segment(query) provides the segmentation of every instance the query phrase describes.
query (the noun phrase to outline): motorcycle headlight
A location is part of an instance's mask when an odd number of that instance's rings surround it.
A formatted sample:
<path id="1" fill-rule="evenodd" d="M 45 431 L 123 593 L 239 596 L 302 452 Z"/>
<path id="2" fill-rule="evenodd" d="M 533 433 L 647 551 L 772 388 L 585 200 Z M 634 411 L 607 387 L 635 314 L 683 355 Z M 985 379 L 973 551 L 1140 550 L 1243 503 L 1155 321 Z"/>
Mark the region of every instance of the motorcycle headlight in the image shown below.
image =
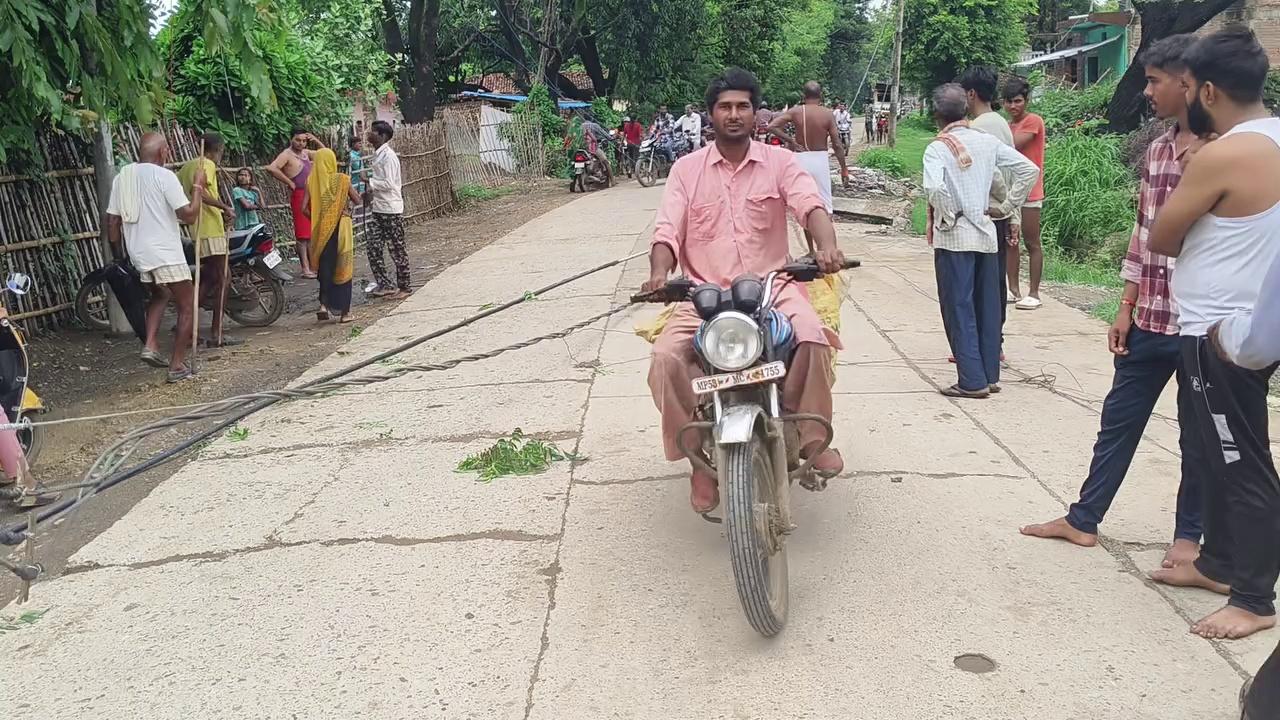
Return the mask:
<path id="1" fill-rule="evenodd" d="M 742 313 L 730 311 L 722 313 L 703 324 L 700 344 L 705 359 L 714 367 L 731 372 L 745 369 L 758 360 L 762 352 L 762 341 L 757 323 L 749 317 Z"/>

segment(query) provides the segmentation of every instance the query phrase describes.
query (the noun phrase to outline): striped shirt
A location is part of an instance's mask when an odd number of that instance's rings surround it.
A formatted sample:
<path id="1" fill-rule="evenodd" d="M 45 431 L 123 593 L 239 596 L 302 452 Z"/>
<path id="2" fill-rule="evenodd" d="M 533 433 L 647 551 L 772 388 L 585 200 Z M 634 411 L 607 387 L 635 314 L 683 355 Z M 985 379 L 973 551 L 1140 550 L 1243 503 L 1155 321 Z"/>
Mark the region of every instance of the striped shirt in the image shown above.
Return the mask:
<path id="1" fill-rule="evenodd" d="M 1136 223 L 1121 271 L 1121 279 L 1137 284 L 1139 289 L 1136 305 L 1135 325 L 1146 331 L 1166 335 L 1179 335 L 1178 310 L 1171 290 L 1172 276 L 1175 264 L 1174 258 L 1153 253 L 1149 250 L 1149 235 L 1158 212 L 1176 187 L 1182 175 L 1182 167 L 1175 141 L 1178 129 L 1176 125 L 1152 142 L 1147 150 L 1142 168 Z"/>

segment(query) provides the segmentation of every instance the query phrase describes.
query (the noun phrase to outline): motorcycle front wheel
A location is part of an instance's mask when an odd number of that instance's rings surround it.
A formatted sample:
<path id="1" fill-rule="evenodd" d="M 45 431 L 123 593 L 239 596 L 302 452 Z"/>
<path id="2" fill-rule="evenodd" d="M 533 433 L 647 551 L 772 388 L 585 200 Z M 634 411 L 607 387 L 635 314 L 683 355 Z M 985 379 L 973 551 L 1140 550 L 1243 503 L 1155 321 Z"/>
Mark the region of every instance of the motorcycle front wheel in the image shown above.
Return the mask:
<path id="1" fill-rule="evenodd" d="M 79 289 L 75 298 L 74 311 L 76 319 L 88 329 L 104 331 L 110 330 L 110 321 L 108 307 L 109 300 L 107 295 L 110 291 L 106 282 L 85 283 Z"/>
<path id="2" fill-rule="evenodd" d="M 730 559 L 740 601 L 749 623 L 758 632 L 767 637 L 777 635 L 785 625 L 789 603 L 787 555 L 781 532 L 773 469 L 766 439 L 757 431 L 748 442 L 730 445 L 725 453 L 720 476 L 721 486 L 726 496 L 724 522 L 729 543 Z"/>
<path id="3" fill-rule="evenodd" d="M 249 327 L 267 327 L 278 320 L 284 310 L 285 302 L 283 284 L 270 275 L 270 271 L 260 264 L 238 265 L 231 268 L 231 284 L 227 315 L 239 325 Z"/>
<path id="4" fill-rule="evenodd" d="M 636 178 L 640 185 L 644 187 L 651 187 L 656 184 L 657 179 L 654 156 L 641 157 L 636 169 Z"/>

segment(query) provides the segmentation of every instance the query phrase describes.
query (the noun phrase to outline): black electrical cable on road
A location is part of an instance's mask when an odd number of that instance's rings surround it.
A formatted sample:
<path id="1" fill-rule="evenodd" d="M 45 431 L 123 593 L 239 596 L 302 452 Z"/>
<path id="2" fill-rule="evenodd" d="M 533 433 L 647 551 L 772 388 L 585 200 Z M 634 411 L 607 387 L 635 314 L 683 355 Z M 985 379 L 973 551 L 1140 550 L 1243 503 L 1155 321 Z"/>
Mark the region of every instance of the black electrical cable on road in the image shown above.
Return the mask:
<path id="1" fill-rule="evenodd" d="M 346 367 L 305 383 L 298 387 L 305 389 L 331 382 L 381 361 L 528 301 L 553 290 L 595 273 L 624 263 L 647 254 L 648 250 L 610 261 L 526 293 L 517 298 L 485 310 Z M 213 427 L 200 432 L 178 444 L 130 468 L 118 471 L 102 479 L 88 492 L 73 498 L 68 498 L 41 510 L 36 517 L 37 524 L 46 523 L 68 511 L 93 496 L 171 460 L 178 455 L 251 414 L 279 402 L 281 398 L 266 398 L 235 412 Z M 0 530 L 0 537 L 21 537 L 29 526 L 24 522 Z"/>

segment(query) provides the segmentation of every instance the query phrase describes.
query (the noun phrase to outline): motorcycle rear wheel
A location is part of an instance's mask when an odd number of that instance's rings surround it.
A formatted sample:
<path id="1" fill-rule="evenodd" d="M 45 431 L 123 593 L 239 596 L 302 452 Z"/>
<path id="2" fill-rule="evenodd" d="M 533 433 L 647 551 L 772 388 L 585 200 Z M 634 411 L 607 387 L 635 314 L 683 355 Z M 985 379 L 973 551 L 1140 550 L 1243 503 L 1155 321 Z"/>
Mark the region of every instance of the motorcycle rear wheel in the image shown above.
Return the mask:
<path id="1" fill-rule="evenodd" d="M 74 311 L 76 319 L 88 329 L 104 331 L 110 330 L 110 321 L 108 307 L 110 289 L 106 282 L 85 283 L 80 287 L 75 298 Z"/>
<path id="2" fill-rule="evenodd" d="M 778 532 L 778 511 L 775 497 L 777 485 L 773 477 L 773 466 L 768 453 L 768 441 L 757 431 L 749 442 L 730 445 L 724 455 L 724 466 L 720 471 L 721 484 L 725 494 L 725 526 L 729 544 L 731 564 L 740 601 L 749 623 L 760 634 L 770 638 L 780 632 L 786 622 L 789 604 L 787 555 L 783 538 Z"/>
<path id="3" fill-rule="evenodd" d="M 285 308 L 285 296 L 282 283 L 271 276 L 270 271 L 258 263 L 252 266 L 240 265 L 231 268 L 232 299 L 228 303 L 227 315 L 239 325 L 247 327 L 266 327 L 278 320 Z M 255 303 L 247 307 L 237 308 L 231 307 L 231 303 L 235 303 L 237 295 Z"/>
<path id="4" fill-rule="evenodd" d="M 640 185 L 644 187 L 651 187 L 656 184 L 657 178 L 654 156 L 650 155 L 649 157 L 640 159 L 636 169 L 636 178 Z"/>

